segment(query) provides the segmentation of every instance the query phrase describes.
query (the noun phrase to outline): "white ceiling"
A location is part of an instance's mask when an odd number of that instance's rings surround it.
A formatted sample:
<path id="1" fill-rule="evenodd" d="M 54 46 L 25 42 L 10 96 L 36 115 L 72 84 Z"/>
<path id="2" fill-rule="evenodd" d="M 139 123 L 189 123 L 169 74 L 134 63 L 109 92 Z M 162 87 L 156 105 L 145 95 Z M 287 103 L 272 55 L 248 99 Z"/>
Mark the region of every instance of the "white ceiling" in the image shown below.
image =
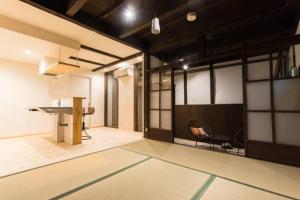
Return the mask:
<path id="1" fill-rule="evenodd" d="M 53 15 L 24 3 L 18 0 L 0 0 L 0 15 L 11 18 L 18 21 L 32 25 L 53 33 L 58 34 L 77 41 L 84 45 L 106 52 L 116 55 L 120 57 L 125 57 L 140 52 L 138 50 L 106 37 L 75 24 Z M 34 64 L 38 64 L 43 56 L 47 56 L 56 58 L 59 57 L 59 45 L 57 44 L 5 29 L 0 28 L 0 58 L 19 61 Z M 70 51 L 65 48 L 63 52 L 68 51 L 69 55 L 77 56 L 84 59 L 100 63 L 107 64 L 116 60 L 116 59 L 90 51 L 82 49 L 79 51 Z M 100 66 L 83 62 L 79 62 L 80 66 L 87 69 L 92 69 Z M 131 61 L 125 62 L 129 65 L 140 61 L 136 59 L 132 59 Z M 33 54 L 28 55 L 23 51 L 30 50 Z M 68 59 L 67 61 L 71 63 L 78 62 L 73 60 Z M 108 69 L 111 70 L 117 68 L 119 66 L 115 66 Z"/>
<path id="2" fill-rule="evenodd" d="M 13 60 L 34 64 L 38 64 L 42 57 L 45 56 L 54 57 L 54 58 L 58 57 L 59 51 L 59 45 L 55 44 L 42 40 L 25 35 L 15 32 L 6 29 L 0 28 L 0 58 L 4 59 Z M 30 50 L 33 54 L 28 55 L 23 51 Z"/>

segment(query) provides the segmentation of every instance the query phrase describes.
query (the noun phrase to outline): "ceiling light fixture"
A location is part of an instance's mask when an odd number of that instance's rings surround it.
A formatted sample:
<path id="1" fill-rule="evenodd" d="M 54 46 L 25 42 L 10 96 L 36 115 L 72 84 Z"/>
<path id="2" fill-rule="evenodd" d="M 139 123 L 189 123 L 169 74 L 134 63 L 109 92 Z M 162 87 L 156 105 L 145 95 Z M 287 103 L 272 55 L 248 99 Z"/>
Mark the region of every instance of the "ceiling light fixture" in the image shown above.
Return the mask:
<path id="1" fill-rule="evenodd" d="M 139 61 L 142 61 L 142 58 L 141 57 L 137 57 L 138 62 Z"/>
<path id="2" fill-rule="evenodd" d="M 27 55 L 31 55 L 33 53 L 29 50 L 26 50 L 23 52 Z"/>
<path id="3" fill-rule="evenodd" d="M 191 22 L 196 20 L 197 18 L 197 13 L 193 11 L 192 11 L 188 13 L 187 14 L 187 21 Z"/>
<path id="4" fill-rule="evenodd" d="M 123 62 L 118 64 L 117 63 L 116 67 L 122 68 L 127 66 L 129 64 L 125 62 Z"/>
<path id="5" fill-rule="evenodd" d="M 133 8 L 131 7 L 129 7 L 125 9 L 124 14 L 125 17 L 127 21 L 132 21 L 135 17 L 135 13 Z"/>
<path id="6" fill-rule="evenodd" d="M 184 70 L 187 70 L 188 69 L 188 65 L 186 64 L 184 64 L 183 67 Z"/>
<path id="7" fill-rule="evenodd" d="M 159 34 L 160 32 L 160 26 L 159 19 L 155 14 L 155 18 L 152 19 L 152 23 L 151 30 L 152 34 Z"/>

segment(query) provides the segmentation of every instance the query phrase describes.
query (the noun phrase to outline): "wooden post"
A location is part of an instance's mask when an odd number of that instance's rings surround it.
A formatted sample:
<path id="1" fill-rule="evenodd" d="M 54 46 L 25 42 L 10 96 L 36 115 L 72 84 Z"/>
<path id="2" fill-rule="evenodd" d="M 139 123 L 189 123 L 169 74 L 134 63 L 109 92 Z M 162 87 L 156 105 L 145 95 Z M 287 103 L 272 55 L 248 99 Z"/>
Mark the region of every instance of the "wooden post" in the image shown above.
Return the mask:
<path id="1" fill-rule="evenodd" d="M 82 97 L 73 97 L 73 145 L 80 144 L 82 143 L 82 99 L 86 99 Z"/>

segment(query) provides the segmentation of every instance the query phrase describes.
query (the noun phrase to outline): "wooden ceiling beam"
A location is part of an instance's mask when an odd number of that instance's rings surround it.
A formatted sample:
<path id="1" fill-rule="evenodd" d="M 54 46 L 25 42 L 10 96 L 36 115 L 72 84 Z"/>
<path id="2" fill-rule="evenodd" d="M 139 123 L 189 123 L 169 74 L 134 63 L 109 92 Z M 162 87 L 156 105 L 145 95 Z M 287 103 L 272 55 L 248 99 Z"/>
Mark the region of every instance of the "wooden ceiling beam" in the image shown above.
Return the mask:
<path id="1" fill-rule="evenodd" d="M 247 56 L 255 54 L 261 54 L 272 51 L 276 51 L 287 48 L 288 47 L 294 45 L 299 45 L 300 43 L 300 34 L 298 34 L 293 36 L 285 38 L 276 39 L 268 41 L 263 42 L 258 44 L 247 46 L 243 48 L 237 49 L 235 50 L 217 54 L 201 58 L 191 63 L 188 63 L 190 68 L 197 67 L 201 66 L 199 65 L 207 64 L 211 62 L 218 62 L 229 57 L 233 57 L 245 55 Z M 165 68 L 171 67 L 180 69 L 184 63 L 185 65 L 187 61 L 182 61 L 184 62 L 179 62 L 163 66 Z"/>
<path id="2" fill-rule="evenodd" d="M 88 0 L 71 0 L 68 5 L 67 8 L 66 14 L 71 17 L 72 17 L 86 4 Z"/>
<path id="3" fill-rule="evenodd" d="M 150 53 L 154 53 L 170 48 L 175 47 L 182 43 L 186 41 L 193 41 L 193 38 L 196 38 L 204 34 L 206 35 L 215 34 L 226 31 L 226 30 L 235 28 L 239 26 L 247 25 L 248 24 L 253 23 L 261 19 L 271 17 L 282 13 L 287 11 L 287 10 L 291 9 L 291 5 L 285 3 L 285 4 L 278 8 L 273 10 L 256 15 L 248 17 L 243 18 L 230 23 L 219 26 L 214 26 L 211 28 L 207 29 L 203 29 L 203 27 L 198 28 L 198 30 L 190 31 L 183 31 L 187 33 L 186 34 L 182 34 L 175 38 L 174 35 L 168 35 L 165 37 L 169 39 L 163 39 L 162 39 L 152 44 L 149 50 Z M 162 43 L 162 40 L 166 41 Z"/>
<path id="4" fill-rule="evenodd" d="M 111 14 L 123 5 L 126 1 L 127 0 L 116 0 L 111 3 L 113 4 L 110 4 L 110 6 L 98 15 L 97 18 L 100 19 L 106 17 Z"/>
<path id="5" fill-rule="evenodd" d="M 191 6 L 199 4 L 199 0 L 193 0 L 189 1 L 189 4 L 185 3 L 179 6 L 174 9 L 167 12 L 159 16 L 160 21 L 166 21 L 176 14 L 179 13 L 183 12 L 189 8 L 189 6 Z M 130 30 L 120 34 L 119 37 L 119 38 L 123 39 L 133 35 L 147 28 L 150 28 L 151 26 L 151 21 L 148 21 L 148 22 L 141 24 L 138 26 Z M 212 7 L 224 2 L 224 0 L 219 0 L 215 2 L 203 7 L 203 8 L 197 10 L 197 12 L 202 12 Z M 175 20 L 173 19 L 169 22 L 171 23 Z"/>
<path id="6" fill-rule="evenodd" d="M 91 64 L 98 65 L 102 66 L 105 65 L 105 64 L 93 61 L 84 59 L 83 58 L 79 58 L 72 56 L 70 57 L 69 58 L 69 59 L 76 60 L 87 63 Z"/>
<path id="7" fill-rule="evenodd" d="M 99 67 L 96 68 L 91 71 L 95 72 L 109 67 L 111 67 L 120 63 L 133 59 L 142 55 L 143 53 L 144 52 L 140 52 L 135 54 L 134 54 L 121 59 L 117 61 L 115 61 L 106 65 Z"/>
<path id="8" fill-rule="evenodd" d="M 123 58 L 116 55 L 112 54 L 96 49 L 93 48 L 85 45 L 81 45 L 81 48 L 86 50 L 90 51 L 103 55 L 117 59 L 121 59 Z"/>

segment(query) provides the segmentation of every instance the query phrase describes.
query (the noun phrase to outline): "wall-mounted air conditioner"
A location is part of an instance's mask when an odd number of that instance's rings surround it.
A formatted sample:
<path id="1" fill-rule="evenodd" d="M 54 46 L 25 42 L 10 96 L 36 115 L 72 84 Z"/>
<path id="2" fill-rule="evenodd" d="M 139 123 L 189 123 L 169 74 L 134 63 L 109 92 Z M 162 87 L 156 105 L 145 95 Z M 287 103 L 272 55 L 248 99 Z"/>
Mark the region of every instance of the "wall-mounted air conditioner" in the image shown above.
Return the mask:
<path id="1" fill-rule="evenodd" d="M 125 68 L 123 68 L 115 71 L 114 73 L 114 77 L 116 78 L 120 78 L 125 77 L 129 75 L 129 68 L 127 67 Z"/>

